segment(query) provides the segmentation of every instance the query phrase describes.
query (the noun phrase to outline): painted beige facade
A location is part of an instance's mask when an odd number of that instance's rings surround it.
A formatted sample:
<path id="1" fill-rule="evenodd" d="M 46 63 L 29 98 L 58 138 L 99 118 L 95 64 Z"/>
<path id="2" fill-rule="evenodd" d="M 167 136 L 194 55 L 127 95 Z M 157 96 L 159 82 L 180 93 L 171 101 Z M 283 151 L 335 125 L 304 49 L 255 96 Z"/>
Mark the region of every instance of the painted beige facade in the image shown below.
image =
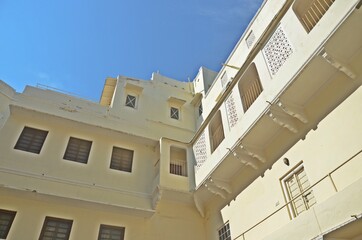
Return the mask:
<path id="1" fill-rule="evenodd" d="M 0 219 L 5 218 L 4 210 L 14 212 L 15 216 L 5 239 L 21 240 L 40 238 L 45 217 L 73 220 L 68 239 L 97 239 L 101 224 L 124 228 L 124 239 L 187 239 L 204 240 L 231 239 L 255 240 L 260 239 L 349 239 L 353 240 L 362 239 L 362 141 L 361 86 L 362 80 L 362 19 L 361 0 L 283 0 L 267 0 L 261 7 L 219 72 L 214 72 L 202 66 L 192 83 L 180 82 L 155 73 L 149 81 L 120 76 L 106 79 L 100 102 L 96 103 L 55 91 L 27 86 L 23 93 L 17 93 L 4 82 L 0 81 Z M 48 132 L 38 154 L 17 147 L 25 127 Z M 85 163 L 65 159 L 70 137 L 91 142 L 89 156 Z M 114 147 L 132 152 L 130 170 L 112 168 Z"/>

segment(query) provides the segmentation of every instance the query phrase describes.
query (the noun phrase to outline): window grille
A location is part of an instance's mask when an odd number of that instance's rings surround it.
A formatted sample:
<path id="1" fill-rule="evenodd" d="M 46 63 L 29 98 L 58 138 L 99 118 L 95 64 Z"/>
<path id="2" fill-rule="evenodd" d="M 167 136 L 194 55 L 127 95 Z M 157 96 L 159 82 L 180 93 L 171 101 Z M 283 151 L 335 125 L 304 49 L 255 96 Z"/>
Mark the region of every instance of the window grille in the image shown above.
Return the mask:
<path id="1" fill-rule="evenodd" d="M 6 239 L 9 232 L 14 219 L 17 212 L 5 210 L 0 209 L 0 239 Z"/>
<path id="2" fill-rule="evenodd" d="M 110 168 L 113 169 L 122 171 L 131 172 L 132 170 L 133 153 L 135 153 L 131 150 L 125 149 L 117 147 L 113 147 L 112 155 L 111 160 Z"/>
<path id="3" fill-rule="evenodd" d="M 223 227 L 221 227 L 218 231 L 219 236 L 219 240 L 231 240 L 231 236 L 230 229 L 228 221 L 227 223 L 225 223 Z"/>
<path id="4" fill-rule="evenodd" d="M 187 176 L 187 161 L 186 150 L 181 148 L 175 147 L 171 147 L 170 150 L 170 173 L 173 174 L 181 176 Z"/>
<path id="5" fill-rule="evenodd" d="M 69 238 L 73 220 L 62 219 L 58 218 L 50 217 L 46 217 L 43 225 L 39 240 L 68 240 Z"/>
<path id="6" fill-rule="evenodd" d="M 125 105 L 132 108 L 136 108 L 136 97 L 131 95 L 127 95 L 126 99 L 126 103 Z"/>
<path id="7" fill-rule="evenodd" d="M 87 163 L 92 143 L 91 141 L 70 137 L 63 159 L 69 160 L 81 163 Z"/>
<path id="8" fill-rule="evenodd" d="M 304 170 L 304 167 L 300 165 L 293 171 L 284 179 L 284 184 L 289 200 L 295 199 L 291 202 L 290 206 L 289 206 L 293 213 L 294 217 L 298 216 L 298 215 L 312 207 L 316 202 L 312 189 L 310 189 L 301 195 L 300 194 L 308 188 L 309 188 L 310 184 L 306 174 Z"/>
<path id="9" fill-rule="evenodd" d="M 34 153 L 39 154 L 41 150 L 48 133 L 48 131 L 41 130 L 28 127 L 24 127 L 24 128 L 14 148 L 16 149 Z"/>
<path id="10" fill-rule="evenodd" d="M 98 240 L 122 240 L 124 239 L 125 229 L 124 227 L 112 226 L 101 224 L 100 227 L 99 231 Z"/>
<path id="11" fill-rule="evenodd" d="M 179 109 L 172 107 L 171 106 L 170 113 L 170 117 L 177 120 L 179 119 Z"/>
<path id="12" fill-rule="evenodd" d="M 220 110 L 219 110 L 214 117 L 210 123 L 209 129 L 210 133 L 211 141 L 211 151 L 213 152 L 220 144 L 223 141 L 224 137 L 224 132 L 223 128 L 221 115 Z"/>

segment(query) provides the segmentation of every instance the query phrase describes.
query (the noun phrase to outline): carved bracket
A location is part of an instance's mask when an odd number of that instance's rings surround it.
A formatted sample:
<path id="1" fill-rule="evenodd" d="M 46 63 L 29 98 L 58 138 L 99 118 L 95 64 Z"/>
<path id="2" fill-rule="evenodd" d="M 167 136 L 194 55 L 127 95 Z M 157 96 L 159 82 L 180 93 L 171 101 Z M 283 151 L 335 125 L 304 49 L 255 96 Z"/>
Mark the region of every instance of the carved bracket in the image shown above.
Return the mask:
<path id="1" fill-rule="evenodd" d="M 296 118 L 299 120 L 304 123 L 308 123 L 308 119 L 305 112 L 303 107 L 293 103 L 290 103 L 288 100 L 288 103 L 282 102 L 280 99 L 279 102 L 278 101 L 277 106 L 281 108 L 283 111 L 291 116 Z"/>
<path id="2" fill-rule="evenodd" d="M 230 184 L 229 184 L 226 182 L 219 180 L 209 178 L 206 182 L 205 185 L 205 186 L 208 190 L 214 194 L 218 195 L 223 198 L 226 199 L 227 194 L 230 194 L 232 191 Z"/>
<path id="3" fill-rule="evenodd" d="M 268 113 L 267 114 L 274 122 L 281 126 L 286 128 L 291 131 L 291 132 L 296 133 L 298 132 L 298 128 L 295 122 L 293 117 L 286 113 L 286 112 L 275 106 L 271 106 Z"/>
<path id="4" fill-rule="evenodd" d="M 348 65 L 343 63 L 334 57 L 332 56 L 323 49 L 320 53 L 320 56 L 327 62 L 332 66 L 338 70 L 342 72 L 350 78 L 354 80 L 355 80 L 357 76 L 356 75 L 350 68 Z"/>
<path id="5" fill-rule="evenodd" d="M 250 146 L 248 146 L 240 145 L 240 149 L 242 150 L 248 155 L 252 157 L 257 159 L 262 162 L 265 163 L 267 159 L 264 152 L 261 148 Z"/>

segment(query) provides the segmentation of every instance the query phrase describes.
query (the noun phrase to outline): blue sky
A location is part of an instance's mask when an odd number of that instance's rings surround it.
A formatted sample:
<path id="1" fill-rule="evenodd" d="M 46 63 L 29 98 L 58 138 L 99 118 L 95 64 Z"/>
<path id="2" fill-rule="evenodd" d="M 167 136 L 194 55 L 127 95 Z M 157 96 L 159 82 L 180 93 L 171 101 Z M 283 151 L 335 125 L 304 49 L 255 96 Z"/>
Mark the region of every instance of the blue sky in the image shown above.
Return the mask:
<path id="1" fill-rule="evenodd" d="M 182 81 L 194 78 L 200 65 L 218 71 L 261 4 L 261 0 L 118 0 L 0 0 L 0 78 L 19 92 L 23 91 L 26 84 L 34 86 L 38 83 L 65 90 L 94 101 L 99 100 L 105 78 L 120 75 L 144 79 L 150 79 L 152 72 L 158 71 L 163 75 Z"/>

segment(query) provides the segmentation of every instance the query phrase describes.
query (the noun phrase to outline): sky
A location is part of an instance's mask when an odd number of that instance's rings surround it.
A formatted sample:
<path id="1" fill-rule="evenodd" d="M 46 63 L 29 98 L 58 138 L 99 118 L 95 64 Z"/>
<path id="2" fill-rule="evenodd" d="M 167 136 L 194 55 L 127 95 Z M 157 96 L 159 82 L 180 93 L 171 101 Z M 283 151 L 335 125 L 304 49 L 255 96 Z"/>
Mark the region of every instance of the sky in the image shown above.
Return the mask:
<path id="1" fill-rule="evenodd" d="M 158 71 L 162 75 L 181 81 L 193 80 L 201 65 L 218 72 L 261 4 L 263 0 L 66 0 L 0 0 L 0 79 L 21 93 L 26 85 L 36 86 L 40 84 L 63 90 L 98 103 L 106 77 L 115 77 L 119 75 L 147 80 L 151 78 L 152 73 Z"/>

